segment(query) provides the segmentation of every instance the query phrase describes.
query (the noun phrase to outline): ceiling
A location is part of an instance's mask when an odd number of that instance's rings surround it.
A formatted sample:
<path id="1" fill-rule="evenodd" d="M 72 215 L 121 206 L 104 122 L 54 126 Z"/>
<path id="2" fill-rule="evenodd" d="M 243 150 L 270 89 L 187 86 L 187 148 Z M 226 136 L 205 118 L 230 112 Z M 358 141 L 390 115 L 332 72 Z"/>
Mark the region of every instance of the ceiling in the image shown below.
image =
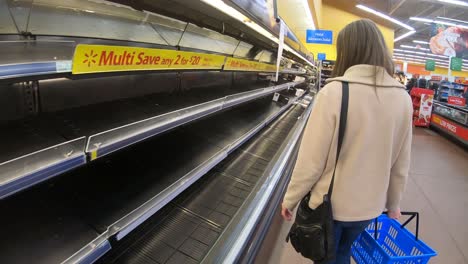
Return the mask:
<path id="1" fill-rule="evenodd" d="M 325 4 L 334 6 L 338 8 L 346 10 L 359 16 L 369 18 L 380 24 L 393 28 L 395 31 L 395 39 L 410 31 L 394 23 L 362 10 L 356 7 L 357 3 L 381 12 L 391 17 L 412 27 L 417 31 L 414 34 L 395 42 L 394 49 L 395 59 L 409 61 L 419 63 L 424 63 L 426 59 L 435 59 L 436 65 L 447 68 L 449 59 L 446 56 L 432 55 L 427 44 L 413 43 L 414 40 L 428 42 L 431 38 L 432 25 L 425 22 L 410 20 L 410 17 L 417 17 L 438 20 L 460 24 L 468 26 L 468 6 L 464 6 L 446 3 L 438 0 L 322 0 Z M 463 71 L 468 71 L 468 61 L 465 57 L 463 60 Z M 445 20 L 448 18 L 467 22 L 465 23 L 457 21 Z M 468 3 L 468 0 L 460 0 L 463 2 Z M 415 46 L 422 49 L 415 49 Z M 326 17 L 326 14 L 321 15 Z"/>
<path id="2" fill-rule="evenodd" d="M 409 17 L 420 17 L 434 19 L 438 17 L 443 17 L 465 21 L 467 21 L 466 25 L 468 25 L 468 7 L 446 3 L 436 0 L 362 0 L 357 2 L 380 11 L 402 22 L 411 26 L 416 29 L 416 33 L 398 42 L 398 45 L 403 44 L 414 44 L 411 40 L 418 40 L 429 41 L 431 34 L 431 25 L 423 22 L 410 20 Z M 399 26 L 394 24 L 395 32 L 395 38 L 407 32 L 408 30 Z"/>

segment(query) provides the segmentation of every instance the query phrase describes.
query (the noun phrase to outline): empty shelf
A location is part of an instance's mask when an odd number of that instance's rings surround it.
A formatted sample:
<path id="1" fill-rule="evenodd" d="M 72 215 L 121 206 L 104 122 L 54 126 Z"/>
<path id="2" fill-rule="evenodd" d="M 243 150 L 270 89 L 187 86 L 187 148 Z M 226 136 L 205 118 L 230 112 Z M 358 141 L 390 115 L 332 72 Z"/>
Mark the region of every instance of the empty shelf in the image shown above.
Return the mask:
<path id="1" fill-rule="evenodd" d="M 96 238 L 99 234 L 90 226 L 78 217 L 74 211 L 74 208 L 58 203 L 45 193 L 38 193 L 35 189 L 31 189 L 30 191 L 6 200 L 0 202 L 0 209 L 4 213 L 0 219 L 0 223 L 4 229 L 0 243 L 2 253 L 0 255 L 1 263 L 42 263 L 46 264 L 55 263 L 60 263 L 72 255 L 85 245 Z"/>
<path id="2" fill-rule="evenodd" d="M 3 235 L 3 241 L 7 241 L 11 245 L 28 245 L 28 250 L 38 252 L 34 259 L 35 263 L 55 263 L 67 260 L 71 262 L 81 259 L 93 261 L 110 248 L 108 238 L 113 236 L 118 240 L 122 239 L 216 165 L 227 155 L 229 147 L 240 138 L 249 133 L 271 116 L 288 109 L 292 104 L 286 105 L 264 98 L 232 109 L 226 110 L 210 118 L 179 127 L 170 132 L 126 149 L 75 170 L 67 174 L 0 202 L 0 206 L 6 211 L 10 208 L 15 208 L 14 212 L 22 212 L 1 219 L 4 226 L 26 226 L 19 234 L 15 228 L 9 228 Z M 20 247 L 15 251 L 4 251 L 5 247 L 0 248 L 0 262 L 31 263 L 29 255 L 17 256 Z M 228 118 L 232 122 L 225 122 L 225 129 L 210 129 L 217 121 Z M 59 242 L 61 246 L 54 246 L 54 237 L 50 234 L 60 234 L 65 232 Z M 187 251 L 194 250 L 198 245 L 192 243 L 185 246 Z M 52 239 L 50 243 L 43 239 L 44 234 L 48 235 L 47 239 Z M 33 216 L 40 213 L 40 218 Z M 214 231 L 219 228 L 214 224 Z M 51 223 L 44 226 L 44 222 Z"/>
<path id="3" fill-rule="evenodd" d="M 85 151 L 93 160 L 135 143 L 173 128 L 230 107 L 256 99 L 287 88 L 297 84 L 293 82 L 276 86 L 261 88 L 256 88 L 260 85 L 246 85 L 243 89 L 251 90 L 241 93 L 235 93 L 238 89 L 226 90 L 221 87 L 215 87 L 202 94 L 196 93 L 187 93 L 182 96 L 158 95 L 141 98 L 108 103 L 85 107 L 61 112 L 55 117 L 64 123 L 58 128 L 65 137 L 70 138 L 80 134 L 89 136 Z"/>
<path id="4" fill-rule="evenodd" d="M 86 141 L 84 137 L 68 140 L 59 135 L 52 129 L 42 122 L 35 120 L 26 120 L 0 127 L 0 143 L 2 150 L 0 156 L 0 199 L 54 176 L 65 172 L 86 163 L 84 148 Z"/>
<path id="5" fill-rule="evenodd" d="M 96 159 L 150 137 L 211 114 L 288 88 L 297 84 L 293 82 L 265 88 L 257 88 L 265 85 L 264 81 L 227 90 L 221 87 L 213 87 L 202 93 L 190 92 L 179 95 L 160 94 L 81 107 L 50 114 L 45 114 L 35 119 L 23 121 L 18 121 L 3 128 L 0 134 L 0 143 L 6 150 L 0 156 L 0 199 L 37 183 L 82 165 L 86 163 L 86 154 L 92 160 Z"/>
<path id="6" fill-rule="evenodd" d="M 98 263 L 150 263 L 154 264 L 181 263 L 200 263 L 210 251 L 235 215 L 239 213 L 240 208 L 246 200 L 271 161 L 262 157 L 262 149 L 249 147 L 253 145 L 266 145 L 262 142 L 278 136 L 287 135 L 297 121 L 297 117 L 303 112 L 302 107 L 296 106 L 282 115 L 279 120 L 273 123 L 246 143 L 246 149 L 257 150 L 253 152 L 238 149 L 195 184 L 188 189 L 169 205 L 156 214 L 131 234 L 116 244 L 115 249 L 101 259 Z M 274 149 L 270 150 L 276 153 L 279 149 L 279 145 Z M 250 174 L 254 176 L 247 178 L 243 176 Z"/>

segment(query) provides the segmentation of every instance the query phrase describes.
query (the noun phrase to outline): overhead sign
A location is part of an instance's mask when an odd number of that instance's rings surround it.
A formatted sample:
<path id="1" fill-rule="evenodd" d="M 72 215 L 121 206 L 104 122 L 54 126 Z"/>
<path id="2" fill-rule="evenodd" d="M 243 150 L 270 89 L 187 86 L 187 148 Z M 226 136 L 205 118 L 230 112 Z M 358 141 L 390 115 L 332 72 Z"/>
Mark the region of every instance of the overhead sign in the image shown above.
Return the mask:
<path id="1" fill-rule="evenodd" d="M 224 70 L 233 71 L 247 71 L 268 72 L 275 72 L 276 70 L 276 66 L 272 64 L 263 63 L 236 58 L 228 57 L 225 64 L 224 69 Z"/>
<path id="2" fill-rule="evenodd" d="M 318 60 L 323 60 L 321 61 L 326 60 L 326 53 L 318 53 L 317 58 L 318 56 Z"/>
<path id="3" fill-rule="evenodd" d="M 306 33 L 306 41 L 307 43 L 326 44 L 332 44 L 333 36 L 333 31 L 329 30 L 307 30 Z"/>
<path id="4" fill-rule="evenodd" d="M 431 51 L 435 54 L 456 57 L 468 59 L 468 29 L 455 26 L 449 26 L 441 24 L 434 23 L 432 26 L 430 43 L 430 47 Z"/>
<path id="5" fill-rule="evenodd" d="M 462 69 L 462 60 L 461 58 L 453 57 L 452 56 L 450 63 L 450 69 L 456 71 L 461 71 Z"/>
<path id="6" fill-rule="evenodd" d="M 430 71 L 434 71 L 435 69 L 435 61 L 433 60 L 426 60 L 425 66 L 425 70 Z"/>
<path id="7" fill-rule="evenodd" d="M 72 74 L 96 73 L 105 72 L 128 71 L 153 70 L 215 69 L 222 69 L 225 60 L 225 56 L 192 52 L 171 50 L 146 48 L 122 46 L 88 45 L 83 44 L 79 44 L 75 49 L 72 66 Z"/>

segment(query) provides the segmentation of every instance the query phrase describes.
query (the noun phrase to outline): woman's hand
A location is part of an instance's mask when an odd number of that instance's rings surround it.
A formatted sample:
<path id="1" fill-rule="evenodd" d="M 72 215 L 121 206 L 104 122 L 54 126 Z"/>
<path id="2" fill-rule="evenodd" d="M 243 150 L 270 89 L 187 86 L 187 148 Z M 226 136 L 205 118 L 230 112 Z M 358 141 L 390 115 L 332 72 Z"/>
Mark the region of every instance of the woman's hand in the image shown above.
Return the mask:
<path id="1" fill-rule="evenodd" d="M 292 219 L 292 212 L 287 208 L 283 205 L 282 204 L 281 214 L 284 220 L 287 221 L 291 221 Z"/>
<path id="2" fill-rule="evenodd" d="M 395 209 L 397 210 L 388 210 L 387 214 L 389 218 L 398 220 L 401 216 L 401 212 L 400 209 Z"/>

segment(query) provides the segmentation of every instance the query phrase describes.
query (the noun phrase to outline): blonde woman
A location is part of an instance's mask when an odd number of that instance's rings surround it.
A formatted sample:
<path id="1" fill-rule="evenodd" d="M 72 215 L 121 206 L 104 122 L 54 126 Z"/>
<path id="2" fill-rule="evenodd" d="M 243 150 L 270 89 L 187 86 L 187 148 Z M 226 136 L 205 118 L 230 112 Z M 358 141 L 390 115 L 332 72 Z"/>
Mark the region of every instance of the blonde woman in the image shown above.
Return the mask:
<path id="1" fill-rule="evenodd" d="M 302 140 L 296 165 L 282 204 L 282 216 L 287 221 L 292 220 L 292 211 L 307 193 L 311 192 L 309 207 L 314 209 L 321 204 L 330 184 L 333 171 L 336 164 L 336 173 L 332 198 L 335 236 L 337 251 L 336 264 L 349 264 L 352 243 L 371 221 L 387 209 L 390 217 L 396 219 L 400 217 L 400 202 L 409 172 L 411 143 L 412 139 L 412 107 L 411 100 L 403 85 L 393 78 L 394 66 L 382 34 L 373 22 L 367 19 L 353 22 L 345 27 L 339 34 L 337 40 L 337 58 L 332 78 L 327 80 L 327 85 L 318 93 Z M 339 160 L 335 162 L 340 110 L 342 81 L 349 82 L 349 104 L 346 130 Z"/>

